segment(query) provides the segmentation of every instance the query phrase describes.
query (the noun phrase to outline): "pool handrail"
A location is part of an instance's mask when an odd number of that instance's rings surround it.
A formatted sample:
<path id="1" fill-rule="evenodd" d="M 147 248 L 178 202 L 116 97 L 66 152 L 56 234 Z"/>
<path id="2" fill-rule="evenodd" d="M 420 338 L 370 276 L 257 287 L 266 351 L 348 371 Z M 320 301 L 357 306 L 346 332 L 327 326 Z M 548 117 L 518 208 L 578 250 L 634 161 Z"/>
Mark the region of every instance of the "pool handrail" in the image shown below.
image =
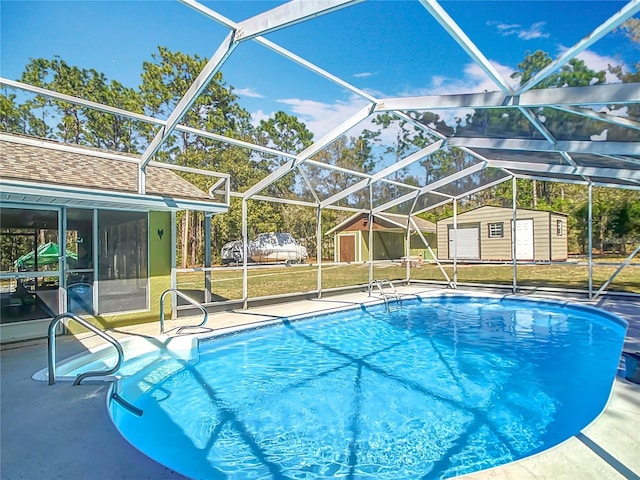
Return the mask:
<path id="1" fill-rule="evenodd" d="M 55 384 L 55 331 L 58 324 L 62 319 L 67 318 L 71 319 L 75 321 L 110 343 L 116 348 L 118 354 L 116 363 L 113 367 L 106 371 L 90 371 L 79 374 L 73 383 L 74 386 L 79 385 L 81 381 L 88 377 L 103 376 L 107 376 L 116 372 L 122 365 L 124 358 L 124 352 L 121 344 L 114 338 L 74 313 L 67 312 L 57 315 L 51 322 L 48 329 L 48 381 L 49 385 Z"/>
<path id="2" fill-rule="evenodd" d="M 393 284 L 389 279 L 386 278 L 381 280 L 372 280 L 369 284 L 368 293 L 371 297 L 371 292 L 374 287 L 377 287 L 379 294 L 383 299 L 388 310 L 389 306 L 388 298 L 394 298 L 398 301 L 401 307 L 401 299 L 400 295 Z M 386 284 L 391 288 L 391 292 L 385 292 L 384 287 Z"/>
<path id="3" fill-rule="evenodd" d="M 195 328 L 204 326 L 208 320 L 208 313 L 204 307 L 199 303 L 190 297 L 185 294 L 174 288 L 170 288 L 163 292 L 160 298 L 160 332 L 161 334 L 165 333 L 164 328 L 165 313 L 164 312 L 164 301 L 166 294 L 170 293 L 170 292 L 175 294 L 201 310 L 203 314 L 203 320 L 200 324 L 196 325 L 188 325 L 179 328 L 188 328 L 190 327 Z"/>

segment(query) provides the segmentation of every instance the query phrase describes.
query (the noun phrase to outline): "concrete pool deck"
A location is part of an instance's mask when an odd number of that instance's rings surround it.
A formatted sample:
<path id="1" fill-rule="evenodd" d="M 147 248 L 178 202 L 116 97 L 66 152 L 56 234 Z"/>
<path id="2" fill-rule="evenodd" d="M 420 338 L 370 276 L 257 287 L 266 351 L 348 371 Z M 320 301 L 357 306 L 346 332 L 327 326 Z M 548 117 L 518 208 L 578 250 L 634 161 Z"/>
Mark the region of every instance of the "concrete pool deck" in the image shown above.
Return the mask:
<path id="1" fill-rule="evenodd" d="M 184 477 L 152 461 L 127 443 L 120 435 L 110 420 L 106 408 L 107 383 L 88 383 L 73 387 L 69 382 L 59 382 L 53 386 L 32 380 L 31 375 L 47 366 L 47 343 L 45 339 L 5 345 L 0 350 L 0 476 L 3 480 L 34 479 L 180 479 Z M 466 479 L 517 480 L 564 479 L 640 479 L 640 386 L 624 380 L 622 363 L 606 410 L 578 435 L 551 449 L 518 462 L 461 477 Z M 216 331 L 275 320 L 283 316 L 348 307 L 378 301 L 364 293 L 349 293 L 315 300 L 299 301 L 233 312 L 211 314 L 207 325 Z M 597 306 L 620 316 L 630 322 L 624 350 L 640 351 L 640 300 L 620 300 L 609 296 L 595 302 L 565 298 L 561 300 L 575 300 L 579 303 Z M 64 336 L 57 338 L 57 361 L 61 360 L 102 343 L 100 338 L 87 334 L 76 337 Z M 159 330 L 158 322 L 108 332 L 119 338 L 134 336 L 156 336 Z M 397 287 L 402 294 L 427 294 L 442 290 L 421 286 Z M 188 318 L 167 322 L 167 330 L 189 323 Z"/>

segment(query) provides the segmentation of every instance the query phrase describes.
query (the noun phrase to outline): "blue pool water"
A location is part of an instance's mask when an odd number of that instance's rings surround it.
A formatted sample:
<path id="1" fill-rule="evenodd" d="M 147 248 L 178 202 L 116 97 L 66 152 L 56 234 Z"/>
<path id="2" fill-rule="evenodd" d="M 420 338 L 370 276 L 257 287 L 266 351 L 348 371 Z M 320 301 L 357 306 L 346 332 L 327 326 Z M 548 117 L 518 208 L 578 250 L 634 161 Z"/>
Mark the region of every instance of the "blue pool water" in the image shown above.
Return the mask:
<path id="1" fill-rule="evenodd" d="M 111 406 L 112 418 L 121 432 L 135 447 L 166 466 L 192 478 L 215 479 L 435 479 L 451 477 L 510 462 L 551 447 L 579 432 L 604 409 L 616 373 L 626 328 L 625 322 L 597 310 L 529 300 L 445 296 L 404 301 L 401 308 L 387 313 L 383 305 L 320 316 L 244 332 L 200 343 L 198 355 L 190 359 L 136 360 L 125 367 L 126 378 L 120 384 L 121 395 L 144 411 L 142 418 L 133 415 L 114 402 Z"/>

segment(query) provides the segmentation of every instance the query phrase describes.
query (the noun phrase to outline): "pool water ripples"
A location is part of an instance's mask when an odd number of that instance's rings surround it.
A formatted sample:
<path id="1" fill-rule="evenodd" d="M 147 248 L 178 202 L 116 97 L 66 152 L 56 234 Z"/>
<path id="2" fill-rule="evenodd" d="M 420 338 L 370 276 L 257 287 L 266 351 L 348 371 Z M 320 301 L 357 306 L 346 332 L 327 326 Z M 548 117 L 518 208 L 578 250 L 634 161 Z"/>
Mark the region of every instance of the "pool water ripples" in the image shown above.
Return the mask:
<path id="1" fill-rule="evenodd" d="M 199 343 L 199 353 L 190 360 L 169 359 L 151 364 L 123 379 L 120 387 L 145 415 L 136 418 L 115 403 L 111 405 L 113 420 L 129 442 L 157 461 L 192 478 L 267 479 L 313 479 L 342 477 L 352 479 L 434 479 L 454 476 L 510 462 L 558 444 L 583 429 L 604 408 L 616 371 L 625 331 L 622 321 L 594 310 L 521 300 L 447 296 L 408 301 L 387 313 L 383 305 L 320 316 L 249 331 Z"/>

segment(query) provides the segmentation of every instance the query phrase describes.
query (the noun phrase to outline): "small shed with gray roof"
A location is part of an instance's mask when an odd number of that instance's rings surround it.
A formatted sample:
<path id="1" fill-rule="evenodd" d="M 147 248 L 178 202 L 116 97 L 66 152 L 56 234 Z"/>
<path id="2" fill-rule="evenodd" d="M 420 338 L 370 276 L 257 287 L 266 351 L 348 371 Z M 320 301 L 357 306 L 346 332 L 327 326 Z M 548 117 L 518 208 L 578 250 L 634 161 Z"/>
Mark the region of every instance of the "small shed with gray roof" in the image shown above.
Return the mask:
<path id="1" fill-rule="evenodd" d="M 436 224 L 415 216 L 411 216 L 411 223 L 406 215 L 386 214 L 374 214 L 371 228 L 373 235 L 373 260 L 394 260 L 406 257 L 406 234 L 408 223 L 411 232 L 410 241 L 410 256 L 426 258 L 427 254 L 427 247 L 424 243 L 422 237 L 432 246 L 435 242 Z M 327 235 L 334 235 L 334 262 L 364 262 L 369 260 L 369 214 L 358 212 L 327 232 Z M 422 235 L 416 234 L 418 229 Z"/>

